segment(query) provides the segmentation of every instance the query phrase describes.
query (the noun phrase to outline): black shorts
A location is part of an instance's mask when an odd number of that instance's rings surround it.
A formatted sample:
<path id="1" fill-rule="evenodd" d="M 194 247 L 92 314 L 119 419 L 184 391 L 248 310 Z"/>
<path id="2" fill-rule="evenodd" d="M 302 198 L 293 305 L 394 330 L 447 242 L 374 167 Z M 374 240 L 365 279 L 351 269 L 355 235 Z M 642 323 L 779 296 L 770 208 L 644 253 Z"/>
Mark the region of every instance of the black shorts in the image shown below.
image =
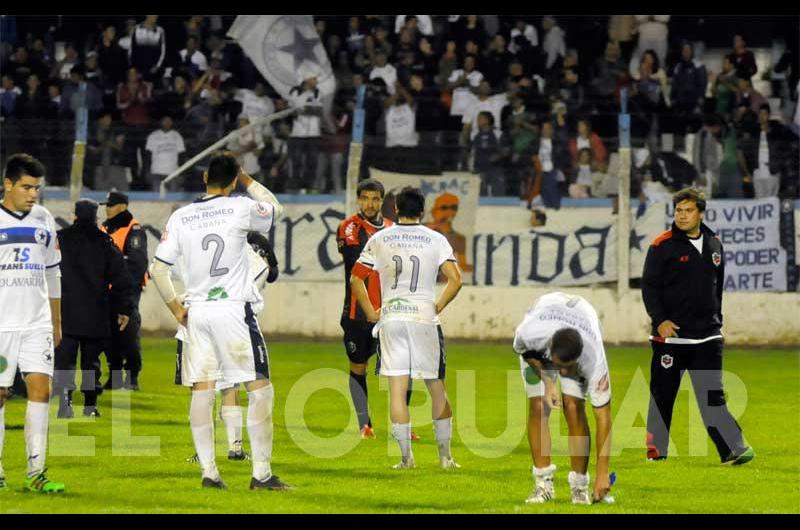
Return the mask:
<path id="1" fill-rule="evenodd" d="M 372 332 L 374 324 L 352 320 L 345 315 L 342 318 L 340 324 L 344 332 L 343 341 L 347 355 L 350 361 L 355 364 L 366 364 L 371 357 L 376 354 L 378 345 L 378 340 L 372 337 Z"/>

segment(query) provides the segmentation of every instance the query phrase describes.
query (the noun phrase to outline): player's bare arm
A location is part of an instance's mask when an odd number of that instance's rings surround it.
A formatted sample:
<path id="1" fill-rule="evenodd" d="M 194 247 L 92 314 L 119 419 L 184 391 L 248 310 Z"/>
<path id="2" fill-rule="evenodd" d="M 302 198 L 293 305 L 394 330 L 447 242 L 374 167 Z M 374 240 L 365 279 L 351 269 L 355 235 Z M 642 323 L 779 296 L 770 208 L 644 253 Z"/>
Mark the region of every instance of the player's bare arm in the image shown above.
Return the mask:
<path id="1" fill-rule="evenodd" d="M 441 313 L 457 295 L 461 289 L 463 284 L 460 270 L 457 264 L 451 261 L 446 261 L 440 268 L 441 273 L 444 274 L 447 280 L 447 284 L 436 304 L 436 309 L 437 315 Z"/>
<path id="2" fill-rule="evenodd" d="M 374 309 L 370 301 L 367 289 L 364 280 L 352 274 L 350 282 L 356 296 L 356 298 L 368 321 L 374 323 L 380 319 L 380 313 Z"/>
<path id="3" fill-rule="evenodd" d="M 612 428 L 611 407 L 610 403 L 600 408 L 593 408 L 596 425 L 596 447 L 597 457 L 593 501 L 596 502 L 603 500 L 610 491 L 610 456 L 612 440 Z"/>

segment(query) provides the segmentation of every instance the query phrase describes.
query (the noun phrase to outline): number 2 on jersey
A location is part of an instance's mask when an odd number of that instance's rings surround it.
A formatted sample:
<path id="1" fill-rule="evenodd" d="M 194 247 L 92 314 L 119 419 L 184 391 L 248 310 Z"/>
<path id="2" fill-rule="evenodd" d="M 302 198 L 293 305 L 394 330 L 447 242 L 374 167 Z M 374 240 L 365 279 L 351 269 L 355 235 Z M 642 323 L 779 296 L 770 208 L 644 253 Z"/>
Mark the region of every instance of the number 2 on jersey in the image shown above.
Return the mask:
<path id="1" fill-rule="evenodd" d="M 225 247 L 225 242 L 218 234 L 207 234 L 202 241 L 202 247 L 203 251 L 208 251 L 211 243 L 215 243 L 215 249 L 209 273 L 211 278 L 227 275 L 230 269 L 226 268 L 218 268 L 221 257 Z"/>
<path id="2" fill-rule="evenodd" d="M 415 293 L 418 287 L 420 264 L 420 259 L 416 256 L 413 255 L 408 258 L 412 265 L 412 274 L 410 288 L 410 293 Z M 397 289 L 400 275 L 403 273 L 403 260 L 401 256 L 396 255 L 391 258 L 395 263 L 395 280 L 392 289 Z"/>

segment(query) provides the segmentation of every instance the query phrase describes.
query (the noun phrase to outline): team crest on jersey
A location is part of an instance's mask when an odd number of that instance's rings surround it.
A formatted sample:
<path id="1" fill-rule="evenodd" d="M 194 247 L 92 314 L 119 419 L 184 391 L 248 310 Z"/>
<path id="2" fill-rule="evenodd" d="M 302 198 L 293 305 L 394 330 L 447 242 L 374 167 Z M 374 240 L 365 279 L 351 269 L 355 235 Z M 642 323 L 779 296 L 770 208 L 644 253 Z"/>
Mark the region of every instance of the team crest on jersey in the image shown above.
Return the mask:
<path id="1" fill-rule="evenodd" d="M 263 217 L 267 217 L 269 215 L 270 211 L 267 207 L 265 203 L 259 202 L 256 206 L 256 212 L 259 216 Z"/>
<path id="2" fill-rule="evenodd" d="M 712 260 L 713 264 L 717 267 L 719 267 L 721 263 L 721 254 L 715 251 L 712 255 Z"/>
<path id="3" fill-rule="evenodd" d="M 674 362 L 674 360 L 672 356 L 668 354 L 666 354 L 661 357 L 661 364 L 664 369 L 668 369 L 672 367 Z"/>
<path id="4" fill-rule="evenodd" d="M 46 230 L 39 228 L 38 228 L 35 233 L 35 239 L 38 244 L 42 245 L 46 245 L 48 237 L 48 234 Z"/>

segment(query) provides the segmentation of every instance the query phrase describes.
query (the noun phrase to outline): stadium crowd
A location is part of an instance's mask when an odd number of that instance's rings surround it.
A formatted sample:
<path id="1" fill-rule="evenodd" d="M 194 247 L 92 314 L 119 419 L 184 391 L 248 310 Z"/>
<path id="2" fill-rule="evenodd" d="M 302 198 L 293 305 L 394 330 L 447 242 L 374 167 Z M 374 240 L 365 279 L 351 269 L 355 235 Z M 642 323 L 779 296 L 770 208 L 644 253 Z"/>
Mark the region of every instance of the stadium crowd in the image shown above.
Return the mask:
<path id="1" fill-rule="evenodd" d="M 366 84 L 365 157 L 362 166 L 427 175 L 462 169 L 482 175 L 482 195 L 518 197 L 548 207 L 558 207 L 562 198 L 606 197 L 616 195 L 619 160 L 618 116 L 624 99 L 631 117 L 633 158 L 631 195 L 637 197 L 698 185 L 715 198 L 770 197 L 798 198 L 797 17 L 775 17 L 759 24 L 663 15 L 568 16 L 418 15 L 315 16 L 316 28 L 329 57 L 338 86 L 328 113 L 295 115 L 266 127 L 252 128 L 229 146 L 249 173 L 277 192 L 306 193 L 339 192 L 343 188 L 357 89 Z M 46 163 L 49 183 L 63 186 L 69 178 L 79 85 L 86 80 L 89 126 L 84 184 L 91 189 L 153 190 L 184 161 L 250 120 L 293 106 L 301 96 L 317 97 L 316 78 L 297 79 L 298 88 L 285 100 L 267 82 L 227 32 L 235 16 L 147 16 L 136 19 L 121 17 L 2 17 L 2 63 L 2 158 L 23 148 Z M 760 39 L 762 49 L 771 46 L 772 61 L 760 72 L 748 39 Z M 203 189 L 199 171 L 171 183 L 172 191 Z M 728 43 L 719 66 L 704 63 L 707 49 L 722 47 L 718 42 Z M 768 87 L 763 94 L 754 85 Z"/>

